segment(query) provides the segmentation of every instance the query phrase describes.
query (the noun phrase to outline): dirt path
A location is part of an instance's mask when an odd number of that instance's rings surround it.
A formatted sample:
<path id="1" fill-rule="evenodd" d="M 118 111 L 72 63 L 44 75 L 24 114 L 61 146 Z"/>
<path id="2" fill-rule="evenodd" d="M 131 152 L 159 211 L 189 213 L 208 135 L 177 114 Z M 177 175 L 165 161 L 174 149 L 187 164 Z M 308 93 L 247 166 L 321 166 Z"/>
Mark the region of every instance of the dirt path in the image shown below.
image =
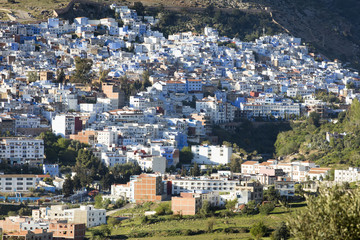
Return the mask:
<path id="1" fill-rule="evenodd" d="M 275 23 L 277 25 L 289 34 L 292 35 L 288 29 L 283 26 L 275 20 L 271 11 L 269 13 L 273 23 Z"/>
<path id="2" fill-rule="evenodd" d="M 8 17 L 11 21 L 19 21 L 17 22 L 28 21 L 35 20 L 28 12 L 21 10 L 11 10 L 4 8 L 0 8 L 0 12 L 1 11 L 7 12 L 6 13 Z"/>

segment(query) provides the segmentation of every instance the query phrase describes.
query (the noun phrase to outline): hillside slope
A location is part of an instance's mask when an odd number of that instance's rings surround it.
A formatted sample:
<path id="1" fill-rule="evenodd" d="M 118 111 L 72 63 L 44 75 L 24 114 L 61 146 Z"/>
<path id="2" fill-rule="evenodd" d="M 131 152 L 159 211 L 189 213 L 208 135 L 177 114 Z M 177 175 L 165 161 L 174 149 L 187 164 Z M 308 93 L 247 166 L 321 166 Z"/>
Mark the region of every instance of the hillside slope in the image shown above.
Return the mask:
<path id="1" fill-rule="evenodd" d="M 336 58 L 346 62 L 350 62 L 352 67 L 360 69 L 360 18 L 358 13 L 360 12 L 360 1 L 356 0 L 216 0 L 173 0 L 169 1 L 161 0 L 142 0 L 141 2 L 146 6 L 150 6 L 154 9 L 171 12 L 176 12 L 180 15 L 183 14 L 186 19 L 192 19 L 191 11 L 194 15 L 202 11 L 206 11 L 208 6 L 213 5 L 217 11 L 220 9 L 224 12 L 231 13 L 232 9 L 238 9 L 250 15 L 264 19 L 269 18 L 274 25 L 264 24 L 273 29 L 275 24 L 278 29 L 271 33 L 283 32 L 287 32 L 297 37 L 301 37 L 315 52 L 315 49 L 331 60 Z M 8 3 L 7 0 L 0 0 L 0 8 L 10 10 L 15 13 L 20 10 L 27 11 L 36 19 L 46 18 L 51 15 L 53 9 L 64 7 L 71 1 L 67 0 L 17 0 L 15 4 Z M 102 17 L 106 11 L 102 8 L 97 10 L 86 11 L 86 7 L 78 6 L 64 17 L 74 17 L 78 15 L 83 15 L 89 12 L 92 17 Z M 190 30 L 199 28 L 208 23 L 199 21 L 199 17 L 195 16 L 193 21 L 187 21 Z M 127 0 L 120 3 L 130 5 L 140 0 Z M 179 21 L 173 21 L 168 24 L 175 26 L 171 29 L 177 30 Z M 106 0 L 98 0 L 94 2 L 109 4 L 116 1 Z M 250 27 L 259 28 L 256 23 Z M 244 33 L 240 32 L 237 36 L 244 36 Z M 258 31 L 254 28 L 252 32 Z M 266 29 L 266 33 L 270 33 Z"/>

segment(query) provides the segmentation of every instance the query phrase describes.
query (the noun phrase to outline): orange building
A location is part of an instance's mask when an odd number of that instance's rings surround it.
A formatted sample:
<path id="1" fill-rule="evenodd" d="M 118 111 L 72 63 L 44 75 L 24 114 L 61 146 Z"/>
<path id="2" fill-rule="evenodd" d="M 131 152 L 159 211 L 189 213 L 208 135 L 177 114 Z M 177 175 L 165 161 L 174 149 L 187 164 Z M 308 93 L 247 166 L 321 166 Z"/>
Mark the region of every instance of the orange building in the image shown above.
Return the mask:
<path id="1" fill-rule="evenodd" d="M 82 131 L 77 133 L 78 134 L 71 134 L 70 137 L 71 140 L 79 141 L 79 142 L 87 144 L 92 145 L 95 143 L 95 137 L 96 133 L 95 131 L 87 130 L 86 131 Z"/>
<path id="2" fill-rule="evenodd" d="M 125 106 L 125 95 L 123 91 L 116 85 L 115 84 L 103 83 L 102 86 L 102 90 L 106 97 L 112 99 L 117 99 L 118 101 L 116 108 L 120 108 L 124 106 Z"/>
<path id="3" fill-rule="evenodd" d="M 161 176 L 153 176 L 145 174 L 141 174 L 141 175 L 137 177 L 136 181 L 134 183 L 134 199 L 136 203 L 146 202 L 150 201 L 154 202 L 155 201 L 162 201 L 163 199 L 164 187 Z"/>
<path id="4" fill-rule="evenodd" d="M 54 240 L 65 240 L 69 239 L 74 240 L 83 240 L 85 236 L 86 227 L 85 224 L 64 223 L 50 223 L 49 226 L 49 232 L 53 232 L 53 236 Z"/>
<path id="5" fill-rule="evenodd" d="M 174 214 L 189 215 L 195 215 L 200 208 L 201 206 L 201 200 L 200 195 L 192 193 L 188 193 L 182 192 L 181 194 L 180 192 L 180 197 L 172 197 L 172 210 Z"/>

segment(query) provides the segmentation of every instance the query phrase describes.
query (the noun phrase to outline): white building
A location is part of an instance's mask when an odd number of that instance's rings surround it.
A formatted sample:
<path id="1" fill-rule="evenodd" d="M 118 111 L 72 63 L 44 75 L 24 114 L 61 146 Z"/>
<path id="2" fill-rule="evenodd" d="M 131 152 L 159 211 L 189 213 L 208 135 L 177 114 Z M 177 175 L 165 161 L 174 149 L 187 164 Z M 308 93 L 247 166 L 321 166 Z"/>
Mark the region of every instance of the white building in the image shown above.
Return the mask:
<path id="1" fill-rule="evenodd" d="M 118 138 L 118 136 L 116 132 L 109 130 L 105 130 L 103 131 L 97 131 L 97 143 L 100 144 L 104 145 L 109 147 L 110 146 L 114 144 L 117 144 Z"/>
<path id="2" fill-rule="evenodd" d="M 294 115 L 299 116 L 301 112 L 301 105 L 298 103 L 288 103 L 282 102 L 284 103 L 242 103 L 240 104 L 240 108 L 244 113 L 246 116 L 251 117 L 271 117 L 269 116 L 279 117 L 283 118 L 287 116 Z"/>
<path id="3" fill-rule="evenodd" d="M 17 164 L 42 164 L 44 159 L 44 144 L 43 140 L 38 139 L 18 138 L 3 138 L 0 142 L 0 158 L 6 161 L 7 163 L 12 165 Z"/>
<path id="4" fill-rule="evenodd" d="M 136 159 L 138 164 L 143 170 L 143 171 L 147 171 L 152 170 L 153 173 L 158 172 L 164 174 L 166 170 L 167 162 L 166 158 L 161 156 L 140 156 Z"/>
<path id="5" fill-rule="evenodd" d="M 116 151 L 114 152 L 101 152 L 101 161 L 108 167 L 112 167 L 116 165 L 117 164 L 123 164 L 127 163 L 127 158 L 126 154 L 122 153 L 122 151 Z"/>
<path id="6" fill-rule="evenodd" d="M 335 170 L 335 174 L 334 179 L 335 182 L 356 182 L 360 180 L 360 169 L 358 168 L 349 167 L 349 169 L 345 170 Z"/>
<path id="7" fill-rule="evenodd" d="M 104 194 L 103 199 L 110 199 L 110 201 L 114 203 L 115 202 L 119 199 L 123 200 L 130 201 L 133 199 L 134 199 L 134 190 L 133 192 L 134 187 L 133 185 L 134 181 L 130 181 L 126 184 L 113 184 L 111 187 L 111 195 L 105 195 Z"/>
<path id="8" fill-rule="evenodd" d="M 86 227 L 93 227 L 101 225 L 106 223 L 106 209 L 97 209 L 93 207 L 95 206 L 90 205 L 84 206 L 80 206 L 80 208 L 67 209 L 67 205 L 55 205 L 50 207 L 52 208 L 46 207 L 41 208 L 38 210 L 33 210 L 32 217 L 36 220 L 44 219 L 49 220 L 66 220 L 70 223 L 82 223 L 86 225 Z"/>
<path id="9" fill-rule="evenodd" d="M 15 117 L 15 127 L 18 128 L 39 128 L 40 126 L 40 117 L 32 116 L 24 114 Z"/>
<path id="10" fill-rule="evenodd" d="M 228 147 L 223 145 L 222 146 L 208 145 L 193 145 L 191 148 L 192 153 L 193 151 L 194 157 L 193 162 L 200 164 L 210 165 L 229 164 L 232 153 L 232 147 Z"/>
<path id="11" fill-rule="evenodd" d="M 5 175 L 0 175 L 0 192 L 27 192 L 35 188 L 37 184 L 44 176 L 39 175 L 23 174 L 7 174 Z"/>
<path id="12" fill-rule="evenodd" d="M 75 133 L 76 125 L 82 124 L 79 121 L 78 117 L 77 117 L 70 115 L 56 115 L 52 120 L 52 130 L 54 134 L 59 135 L 64 138 L 70 136 L 68 135 L 73 134 Z"/>
<path id="13" fill-rule="evenodd" d="M 196 110 L 199 112 L 205 112 L 210 118 L 211 122 L 216 123 L 214 124 L 219 124 L 233 121 L 234 117 L 235 107 L 230 104 L 217 99 L 212 97 L 208 97 L 198 101 L 196 101 Z"/>
<path id="14" fill-rule="evenodd" d="M 236 186 L 240 183 L 239 182 L 238 180 L 229 180 L 225 178 L 223 179 L 215 179 L 201 178 L 197 179 L 189 178 L 185 178 L 181 179 L 178 179 L 172 180 L 172 194 L 174 195 L 178 195 L 182 192 L 193 192 L 197 191 L 206 192 L 219 192 L 234 191 Z"/>

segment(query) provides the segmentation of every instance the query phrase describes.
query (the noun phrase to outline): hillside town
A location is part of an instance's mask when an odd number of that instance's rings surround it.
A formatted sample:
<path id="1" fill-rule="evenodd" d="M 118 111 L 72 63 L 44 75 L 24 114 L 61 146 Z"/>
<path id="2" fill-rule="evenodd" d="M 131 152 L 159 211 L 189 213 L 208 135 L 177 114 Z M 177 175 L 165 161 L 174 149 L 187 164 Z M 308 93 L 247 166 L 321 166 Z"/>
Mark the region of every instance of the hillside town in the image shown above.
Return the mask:
<path id="1" fill-rule="evenodd" d="M 234 145 L 221 141 L 211 132 L 214 127 L 230 130 L 246 121 L 262 121 L 279 122 L 302 118 L 315 112 L 325 119 L 345 111 L 354 100 L 360 97 L 353 89 L 360 86 L 359 73 L 344 68 L 339 61 L 330 61 L 312 53 L 300 39 L 284 34 L 261 37 L 253 42 L 245 42 L 219 35 L 215 28 L 205 27 L 202 33 L 185 32 L 165 36 L 155 28 L 159 20 L 151 16 L 138 16 L 135 10 L 114 4 L 110 6 L 118 17 L 97 20 L 80 17 L 72 21 L 50 18 L 45 22 L 26 24 L 15 22 L 0 22 L 0 157 L 2 164 L 0 170 L 0 199 L 6 202 L 51 203 L 32 210 L 32 216 L 11 216 L 0 221 L 4 239 L 71 239 L 78 240 L 85 239 L 85 229 L 106 224 L 107 210 L 94 208 L 94 195 L 101 194 L 103 200 L 114 204 L 120 200 L 133 204 L 170 201 L 173 214 L 194 215 L 198 213 L 204 202 L 219 208 L 225 207 L 227 202 L 236 200 L 235 212 L 241 211 L 248 202 L 263 203 L 263 191 L 273 187 L 283 199 L 295 198 L 295 185 L 310 181 L 329 184 L 360 181 L 360 169 L 351 166 L 348 170 L 324 168 L 308 160 L 285 161 L 281 158 L 262 158 L 260 153 L 251 158 L 240 154 Z M 81 153 L 101 162 L 94 168 L 109 170 L 122 165 L 138 167 L 140 173 L 132 175 L 126 181 L 113 181 L 106 187 L 102 173 L 93 173 L 99 178 L 85 184 L 79 172 L 89 170 L 84 175 L 90 175 L 90 168 L 84 164 L 74 171 L 75 162 L 65 162 Z M 43 136 L 57 136 L 58 149 L 67 144 L 59 158 Z M 317 98 L 318 91 L 336 96 L 342 104 L 330 103 Z M 79 177 L 80 186 L 69 194 L 62 188 Z M 235 158 L 240 160 L 237 172 L 227 168 Z M 326 135 L 327 141 L 347 134 L 333 132 Z M 185 150 L 192 158 L 185 163 L 181 158 Z M 79 207 L 71 208 L 64 203 L 79 203 Z"/>

